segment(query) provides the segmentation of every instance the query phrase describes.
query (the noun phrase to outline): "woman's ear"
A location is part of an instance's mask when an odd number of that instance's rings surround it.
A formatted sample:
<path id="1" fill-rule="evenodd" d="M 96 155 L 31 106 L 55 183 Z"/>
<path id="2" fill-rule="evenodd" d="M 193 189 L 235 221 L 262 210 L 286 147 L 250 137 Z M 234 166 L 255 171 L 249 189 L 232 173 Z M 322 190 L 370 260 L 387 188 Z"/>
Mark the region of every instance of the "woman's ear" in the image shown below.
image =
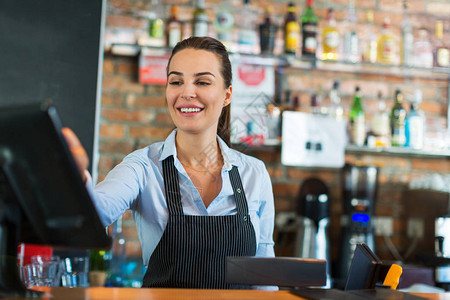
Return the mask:
<path id="1" fill-rule="evenodd" d="M 230 104 L 231 103 L 232 93 L 232 86 L 229 86 L 227 90 L 226 91 L 225 97 L 223 105 L 224 107 Z"/>

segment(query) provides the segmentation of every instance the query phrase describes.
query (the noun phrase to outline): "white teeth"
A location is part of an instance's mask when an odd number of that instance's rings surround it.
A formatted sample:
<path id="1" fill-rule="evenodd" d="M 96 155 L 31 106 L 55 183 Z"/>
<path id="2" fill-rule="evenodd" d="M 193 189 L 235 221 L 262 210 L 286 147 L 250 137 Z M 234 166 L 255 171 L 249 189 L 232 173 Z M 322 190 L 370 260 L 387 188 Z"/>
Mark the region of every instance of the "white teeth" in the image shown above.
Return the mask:
<path id="1" fill-rule="evenodd" d="M 198 112 L 202 109 L 198 108 L 181 108 L 180 111 L 184 113 L 187 113 Z"/>

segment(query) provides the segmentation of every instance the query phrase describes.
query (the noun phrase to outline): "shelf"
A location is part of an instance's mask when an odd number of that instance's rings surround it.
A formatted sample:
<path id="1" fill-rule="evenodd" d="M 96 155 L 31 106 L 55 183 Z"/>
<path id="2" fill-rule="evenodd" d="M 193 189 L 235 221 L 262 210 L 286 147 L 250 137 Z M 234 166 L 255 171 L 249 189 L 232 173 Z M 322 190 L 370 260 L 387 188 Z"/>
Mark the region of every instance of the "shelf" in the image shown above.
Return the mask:
<path id="1" fill-rule="evenodd" d="M 402 66 L 398 65 L 378 64 L 363 62 L 354 63 L 345 61 L 321 60 L 306 59 L 291 55 L 282 55 L 278 56 L 270 55 L 257 55 L 242 53 L 230 52 L 230 60 L 239 61 L 243 63 L 259 65 L 270 65 L 277 67 L 289 68 L 303 70 L 313 70 L 339 72 L 363 74 L 368 74 L 403 77 L 409 77 L 428 78 L 447 81 L 450 80 L 450 68 L 425 68 Z M 131 56 L 135 56 L 141 53 L 151 56 L 164 56 L 170 54 L 171 48 L 156 46 L 142 46 L 138 44 L 112 44 L 109 50 L 113 55 Z"/>
<path id="2" fill-rule="evenodd" d="M 429 158 L 450 158 L 450 150 L 419 150 L 408 148 L 397 147 L 383 148 L 375 148 L 363 147 L 352 145 L 346 145 L 346 154 L 365 154 L 374 155 L 397 156 L 406 157 Z"/>
<path id="3" fill-rule="evenodd" d="M 411 158 L 415 157 L 418 158 L 437 158 L 439 159 L 446 158 L 450 159 L 450 150 L 419 150 L 408 148 L 397 147 L 381 148 L 371 148 L 364 146 L 347 145 L 345 149 L 346 154 L 367 155 L 392 156 Z M 281 145 L 254 145 L 256 146 L 241 144 L 233 144 L 233 148 L 237 150 L 243 150 L 272 152 L 281 151 Z"/>

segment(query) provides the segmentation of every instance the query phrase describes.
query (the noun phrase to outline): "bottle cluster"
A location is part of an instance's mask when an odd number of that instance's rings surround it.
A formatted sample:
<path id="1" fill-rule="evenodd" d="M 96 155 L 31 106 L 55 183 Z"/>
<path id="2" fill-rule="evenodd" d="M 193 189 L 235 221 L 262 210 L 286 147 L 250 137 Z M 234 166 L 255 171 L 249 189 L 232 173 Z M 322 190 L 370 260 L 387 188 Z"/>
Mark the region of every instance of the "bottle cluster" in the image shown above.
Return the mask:
<path id="1" fill-rule="evenodd" d="M 339 90 L 339 82 L 335 81 L 332 88 L 329 92 L 329 104 L 325 104 L 321 91 L 313 95 L 310 108 L 306 109 L 308 112 L 331 116 L 339 120 L 344 120 L 348 114 L 347 122 L 348 126 L 348 140 L 351 144 L 359 146 L 378 147 L 408 147 L 414 149 L 422 149 L 424 146 L 424 140 L 426 125 L 426 120 L 424 112 L 419 108 L 422 101 L 422 92 L 417 90 L 405 102 L 404 95 L 400 89 L 396 90 L 393 98 L 392 105 L 388 106 L 381 92 L 378 92 L 377 99 L 377 109 L 369 115 L 367 111 L 364 107 L 364 95 L 360 87 L 356 85 L 353 97 L 353 101 L 347 115 L 344 111 Z M 298 106 L 295 110 L 302 111 L 306 111 Z"/>
<path id="2" fill-rule="evenodd" d="M 243 6 L 238 10 L 230 5 L 227 1 L 223 1 L 216 7 L 206 10 L 204 0 L 196 0 L 194 11 L 190 20 L 180 21 L 178 17 L 178 5 L 172 5 L 168 18 L 161 10 L 162 6 L 156 0 L 152 0 L 152 7 L 149 16 L 148 34 L 152 38 L 161 39 L 163 46 L 172 47 L 186 35 L 199 36 L 213 36 L 218 38 L 233 52 L 260 54 L 279 54 L 283 53 L 309 59 L 336 60 L 355 62 L 365 62 L 422 67 L 450 67 L 450 52 L 444 36 L 443 20 L 436 21 L 434 35 L 425 28 L 414 28 L 408 9 L 408 0 L 403 0 L 403 13 L 399 36 L 393 33 L 389 19 L 385 18 L 381 29 L 375 25 L 373 11 L 367 10 L 365 20 L 358 20 L 356 13 L 355 0 L 349 0 L 345 18 L 337 23 L 333 8 L 327 10 L 326 20 L 321 20 L 314 11 L 314 0 L 306 0 L 304 10 L 300 15 L 298 6 L 293 2 L 287 4 L 285 15 L 282 22 L 277 22 L 271 6 L 266 5 L 262 16 L 250 4 L 250 0 L 243 0 Z"/>

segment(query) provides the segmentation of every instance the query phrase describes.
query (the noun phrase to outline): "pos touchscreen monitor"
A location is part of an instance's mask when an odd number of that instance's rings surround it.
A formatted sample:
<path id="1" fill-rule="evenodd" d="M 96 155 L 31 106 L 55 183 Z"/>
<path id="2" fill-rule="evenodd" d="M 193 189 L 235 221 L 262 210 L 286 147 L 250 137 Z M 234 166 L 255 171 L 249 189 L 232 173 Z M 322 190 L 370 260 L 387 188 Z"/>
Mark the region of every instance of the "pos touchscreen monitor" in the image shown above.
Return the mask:
<path id="1" fill-rule="evenodd" d="M 23 242 L 75 248 L 108 248 L 111 242 L 102 224 L 71 153 L 61 132 L 62 124 L 54 106 L 45 104 L 34 105 L 0 107 L 0 296 L 15 294 L 22 295 L 30 293 L 20 281 L 16 260 L 18 243 Z"/>

